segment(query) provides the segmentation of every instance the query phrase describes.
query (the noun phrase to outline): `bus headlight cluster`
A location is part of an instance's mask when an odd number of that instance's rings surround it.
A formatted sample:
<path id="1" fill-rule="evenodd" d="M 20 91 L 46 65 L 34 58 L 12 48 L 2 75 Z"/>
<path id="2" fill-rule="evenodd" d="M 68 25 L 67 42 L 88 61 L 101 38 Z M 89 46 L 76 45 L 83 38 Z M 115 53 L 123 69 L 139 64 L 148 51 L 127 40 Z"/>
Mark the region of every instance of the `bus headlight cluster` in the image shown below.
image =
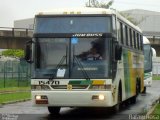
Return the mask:
<path id="1" fill-rule="evenodd" d="M 100 100 L 101 101 L 105 99 L 105 96 L 102 94 L 98 95 L 94 95 L 92 96 L 92 100 Z"/>
<path id="2" fill-rule="evenodd" d="M 48 104 L 48 97 L 45 95 L 36 95 L 35 98 L 35 103 L 38 104 Z"/>

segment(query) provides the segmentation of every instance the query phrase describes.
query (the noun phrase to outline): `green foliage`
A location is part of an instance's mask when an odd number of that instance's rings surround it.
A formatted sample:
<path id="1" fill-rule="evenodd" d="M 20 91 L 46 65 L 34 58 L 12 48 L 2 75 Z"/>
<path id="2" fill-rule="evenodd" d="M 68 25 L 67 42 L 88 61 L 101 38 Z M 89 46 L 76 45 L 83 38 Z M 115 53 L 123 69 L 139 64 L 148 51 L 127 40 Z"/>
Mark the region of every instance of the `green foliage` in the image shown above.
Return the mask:
<path id="1" fill-rule="evenodd" d="M 160 115 L 160 104 L 158 104 L 154 110 L 152 114 L 152 115 Z M 158 119 L 157 118 L 157 120 L 158 120 Z M 159 116 L 159 117 L 160 117 L 160 116 Z"/>
<path id="2" fill-rule="evenodd" d="M 86 7 L 90 7 L 99 8 L 107 8 L 105 9 L 110 8 L 111 5 L 113 4 L 114 0 L 109 1 L 108 3 L 104 2 L 100 2 L 97 0 L 88 0 L 90 1 L 86 3 Z"/>
<path id="3" fill-rule="evenodd" d="M 158 76 L 154 75 L 152 79 L 155 80 L 160 80 L 160 76 Z"/>
<path id="4" fill-rule="evenodd" d="M 21 58 L 19 57 L 24 57 L 24 50 L 18 49 L 7 49 L 9 50 L 2 51 L 2 55 L 7 56 L 14 57 L 18 57 Z"/>

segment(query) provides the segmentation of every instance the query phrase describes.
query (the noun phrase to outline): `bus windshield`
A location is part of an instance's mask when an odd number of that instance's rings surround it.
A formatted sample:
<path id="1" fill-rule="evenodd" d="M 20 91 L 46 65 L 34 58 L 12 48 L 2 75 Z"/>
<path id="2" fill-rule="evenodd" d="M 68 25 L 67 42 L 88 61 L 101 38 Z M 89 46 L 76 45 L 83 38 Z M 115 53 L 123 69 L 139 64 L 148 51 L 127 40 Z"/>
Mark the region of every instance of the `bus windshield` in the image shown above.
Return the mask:
<path id="1" fill-rule="evenodd" d="M 91 78 L 104 78 L 108 77 L 109 69 L 109 56 L 110 47 L 109 49 L 110 39 L 108 38 L 104 38 L 100 37 L 94 38 L 77 38 L 73 37 L 75 38 L 38 38 L 35 43 L 35 60 L 34 65 L 35 63 L 35 69 L 34 73 L 32 77 L 39 78 L 82 78 L 84 79 L 88 77 Z"/>
<path id="2" fill-rule="evenodd" d="M 81 16 L 80 17 L 76 16 L 77 17 L 73 16 L 67 17 L 68 16 L 63 17 L 57 16 L 55 17 L 37 17 L 36 20 L 35 24 L 36 28 L 35 29 L 35 33 L 92 33 L 99 33 L 101 32 L 106 33 L 110 33 L 111 31 L 111 17 L 99 17 L 101 16 L 96 17 L 92 16 L 93 17 Z"/>
<path id="3" fill-rule="evenodd" d="M 152 57 L 151 50 L 151 46 L 147 44 L 145 44 L 144 47 L 144 69 L 145 71 L 152 70 Z"/>

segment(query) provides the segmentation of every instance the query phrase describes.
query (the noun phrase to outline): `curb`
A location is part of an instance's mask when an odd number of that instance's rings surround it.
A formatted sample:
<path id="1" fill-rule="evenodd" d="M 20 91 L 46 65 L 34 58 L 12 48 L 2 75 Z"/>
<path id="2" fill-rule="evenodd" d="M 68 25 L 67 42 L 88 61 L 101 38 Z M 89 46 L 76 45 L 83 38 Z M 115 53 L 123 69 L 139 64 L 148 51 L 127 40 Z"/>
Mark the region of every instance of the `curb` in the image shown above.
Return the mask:
<path id="1" fill-rule="evenodd" d="M 152 105 L 146 114 L 147 115 L 151 115 L 153 112 L 155 108 L 160 102 L 160 97 L 158 97 L 152 104 Z"/>

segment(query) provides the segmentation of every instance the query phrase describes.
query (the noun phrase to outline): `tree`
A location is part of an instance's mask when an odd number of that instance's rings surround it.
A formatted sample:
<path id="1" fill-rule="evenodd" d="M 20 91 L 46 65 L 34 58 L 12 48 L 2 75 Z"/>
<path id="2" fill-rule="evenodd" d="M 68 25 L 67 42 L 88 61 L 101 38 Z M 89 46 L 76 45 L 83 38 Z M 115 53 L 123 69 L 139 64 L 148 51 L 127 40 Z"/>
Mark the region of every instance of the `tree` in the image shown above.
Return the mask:
<path id="1" fill-rule="evenodd" d="M 86 7 L 90 7 L 99 8 L 107 8 L 105 9 L 110 8 L 110 5 L 111 7 L 114 1 L 114 0 L 109 1 L 108 3 L 104 2 L 100 2 L 97 0 L 88 0 L 90 1 L 86 3 Z"/>
<path id="2" fill-rule="evenodd" d="M 2 51 L 2 55 L 5 56 L 16 57 L 20 57 L 18 58 L 24 57 L 24 50 L 19 49 L 15 50 L 16 49 L 7 49 L 9 50 Z"/>

